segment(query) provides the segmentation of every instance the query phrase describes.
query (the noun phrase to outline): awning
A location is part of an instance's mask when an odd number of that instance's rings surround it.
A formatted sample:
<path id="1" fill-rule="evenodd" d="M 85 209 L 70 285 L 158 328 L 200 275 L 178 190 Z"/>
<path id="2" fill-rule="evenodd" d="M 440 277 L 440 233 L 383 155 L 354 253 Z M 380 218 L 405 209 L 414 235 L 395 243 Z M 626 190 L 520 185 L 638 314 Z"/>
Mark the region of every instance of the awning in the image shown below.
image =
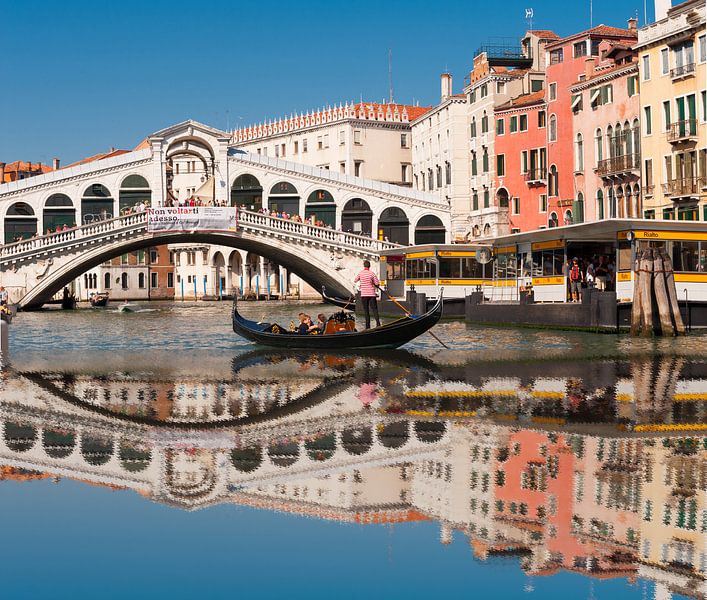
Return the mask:
<path id="1" fill-rule="evenodd" d="M 595 103 L 599 97 L 601 92 L 601 88 L 596 88 L 591 91 L 590 98 L 590 103 Z"/>
<path id="2" fill-rule="evenodd" d="M 205 201 L 213 201 L 215 196 L 215 180 L 213 177 L 209 177 L 205 183 L 195 192 L 194 197 L 200 200 Z"/>
<path id="3" fill-rule="evenodd" d="M 582 99 L 582 94 L 578 94 L 573 97 L 572 105 L 571 103 L 571 109 L 573 110 L 578 107 L 581 103 Z"/>

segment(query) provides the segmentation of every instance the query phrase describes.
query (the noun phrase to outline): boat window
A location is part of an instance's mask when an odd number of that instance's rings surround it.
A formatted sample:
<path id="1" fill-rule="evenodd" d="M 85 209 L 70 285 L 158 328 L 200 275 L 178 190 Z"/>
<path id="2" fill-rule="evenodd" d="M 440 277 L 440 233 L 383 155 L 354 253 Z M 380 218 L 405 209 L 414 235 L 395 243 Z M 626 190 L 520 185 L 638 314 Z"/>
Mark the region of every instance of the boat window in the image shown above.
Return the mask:
<path id="1" fill-rule="evenodd" d="M 437 272 L 435 259 L 431 257 L 430 258 L 412 259 L 406 260 L 406 279 L 427 279 L 436 278 L 436 272 Z"/>
<path id="2" fill-rule="evenodd" d="M 517 262 L 515 254 L 498 254 L 494 262 L 494 279 L 515 279 L 517 275 L 517 267 L 516 269 Z"/>
<path id="3" fill-rule="evenodd" d="M 563 276 L 564 249 L 555 249 L 553 250 L 546 250 L 533 252 L 533 276 L 537 277 L 542 276 Z"/>
<path id="4" fill-rule="evenodd" d="M 691 272 L 704 271 L 706 266 L 702 261 L 702 255 L 700 252 L 700 245 L 704 243 L 704 249 L 707 250 L 707 243 L 694 241 L 674 241 L 672 244 L 672 258 L 674 271 L 683 272 Z"/>
<path id="5" fill-rule="evenodd" d="M 450 258 L 440 258 L 439 261 L 440 278 L 448 279 L 461 278 L 461 259 L 457 257 Z"/>
<path id="6" fill-rule="evenodd" d="M 484 265 L 477 262 L 476 258 L 472 257 L 461 258 L 461 276 L 465 279 L 475 279 L 484 277 Z"/>
<path id="7" fill-rule="evenodd" d="M 627 241 L 620 241 L 618 244 L 618 271 L 627 271 L 632 270 L 632 256 L 631 243 Z"/>

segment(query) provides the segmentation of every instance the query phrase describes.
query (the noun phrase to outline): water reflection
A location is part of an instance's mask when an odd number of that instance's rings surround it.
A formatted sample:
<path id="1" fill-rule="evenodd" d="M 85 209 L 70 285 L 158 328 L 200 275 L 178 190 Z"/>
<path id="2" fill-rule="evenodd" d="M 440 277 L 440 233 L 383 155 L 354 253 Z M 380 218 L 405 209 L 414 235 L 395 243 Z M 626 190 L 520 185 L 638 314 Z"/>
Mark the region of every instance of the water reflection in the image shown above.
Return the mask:
<path id="1" fill-rule="evenodd" d="M 528 575 L 547 576 L 563 571 L 591 577 L 653 580 L 658 599 L 680 594 L 695 598 L 703 597 L 707 564 L 707 440 L 706 436 L 707 363 L 676 357 L 638 357 L 606 362 L 571 361 L 467 364 L 451 355 L 429 359 L 405 352 L 348 356 L 294 355 L 269 351 L 244 354 L 233 359 L 230 372 L 210 379 L 179 375 L 155 377 L 128 371 L 103 377 L 76 372 L 10 372 L 0 378 L 0 478 L 21 481 L 44 477 L 67 478 L 136 492 L 153 501 L 187 510 L 227 503 L 359 524 L 438 521 L 441 543 L 449 544 L 455 535 L 467 539 L 476 560 L 513 556 Z"/>

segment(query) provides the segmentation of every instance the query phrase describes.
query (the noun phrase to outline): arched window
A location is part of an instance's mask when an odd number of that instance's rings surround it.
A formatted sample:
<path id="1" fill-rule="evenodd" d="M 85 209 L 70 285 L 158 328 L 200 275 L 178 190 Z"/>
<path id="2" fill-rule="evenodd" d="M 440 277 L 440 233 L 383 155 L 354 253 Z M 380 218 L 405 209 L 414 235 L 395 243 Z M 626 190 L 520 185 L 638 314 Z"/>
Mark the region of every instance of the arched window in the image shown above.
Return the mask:
<path id="1" fill-rule="evenodd" d="M 550 228 L 557 227 L 559 224 L 558 217 L 556 212 L 551 212 L 549 219 L 548 225 Z"/>
<path id="2" fill-rule="evenodd" d="M 549 173 L 548 184 L 548 192 L 549 196 L 559 196 L 559 176 L 558 171 L 556 165 L 551 165 Z"/>
<path id="3" fill-rule="evenodd" d="M 437 187 L 440 188 L 443 186 L 442 173 L 442 168 L 439 164 L 436 167 L 436 173 Z"/>
<path id="4" fill-rule="evenodd" d="M 111 277 L 110 273 L 105 273 L 104 278 L 104 288 L 106 289 L 110 289 L 111 287 Z"/>
<path id="5" fill-rule="evenodd" d="M 37 232 L 37 220 L 34 211 L 30 205 L 24 202 L 15 202 L 8 210 L 4 221 L 5 243 L 10 243 L 33 237 Z"/>
<path id="6" fill-rule="evenodd" d="M 471 175 L 474 176 L 478 175 L 478 170 L 477 155 L 476 151 L 472 151 L 471 156 Z"/>
<path id="7" fill-rule="evenodd" d="M 633 141 L 632 142 L 632 151 L 633 155 L 632 160 L 632 167 L 636 168 L 640 166 L 638 158 L 640 153 L 640 125 L 638 119 L 634 119 L 631 132 Z"/>
<path id="8" fill-rule="evenodd" d="M 603 192 L 600 188 L 596 193 L 597 213 L 597 220 L 604 220 L 604 196 Z"/>
<path id="9" fill-rule="evenodd" d="M 578 133 L 576 137 L 575 144 L 575 171 L 580 172 L 584 171 L 584 159 L 583 138 L 582 134 Z"/>
<path id="10" fill-rule="evenodd" d="M 382 212 L 378 221 L 378 239 L 386 239 L 391 242 L 407 245 L 409 244 L 409 221 L 407 215 L 402 209 L 395 207 L 389 207 Z"/>
<path id="11" fill-rule="evenodd" d="M 259 211 L 262 207 L 263 189 L 258 179 L 254 176 L 250 174 L 242 174 L 235 179 L 231 189 L 231 206 L 239 206 L 246 210 Z"/>
<path id="12" fill-rule="evenodd" d="M 103 184 L 91 184 L 83 193 L 81 200 L 81 213 L 83 223 L 88 223 L 113 218 L 114 214 L 114 201 L 111 193 Z"/>
<path id="13" fill-rule="evenodd" d="M 74 227 L 76 224 L 76 215 L 72 200 L 65 194 L 57 193 L 50 196 L 46 201 L 44 205 L 43 218 L 43 227 L 44 231 L 49 230 L 55 231 L 57 227 Z"/>
<path id="14" fill-rule="evenodd" d="M 126 290 L 128 287 L 129 281 L 127 272 L 123 272 L 121 276 L 121 285 L 122 289 Z"/>
<path id="15" fill-rule="evenodd" d="M 609 214 L 609 218 L 616 218 L 617 211 L 616 202 L 616 198 L 614 190 L 611 186 L 608 190 Z"/>
<path id="16" fill-rule="evenodd" d="M 609 125 L 606 130 L 606 142 L 608 154 L 608 158 L 614 158 L 614 151 L 613 126 Z"/>
<path id="17" fill-rule="evenodd" d="M 488 173 L 489 169 L 489 159 L 488 150 L 489 149 L 485 148 L 484 149 L 482 157 L 482 172 L 484 173 Z"/>
<path id="18" fill-rule="evenodd" d="M 452 174 L 451 163 L 447 161 L 446 163 L 445 161 L 445 175 L 446 185 L 450 185 L 452 181 Z"/>
<path id="19" fill-rule="evenodd" d="M 300 214 L 300 197 L 297 190 L 294 185 L 286 181 L 282 181 L 275 184 L 271 189 L 268 201 L 268 208 L 276 212 L 286 213 L 290 215 Z"/>
<path id="20" fill-rule="evenodd" d="M 491 228 L 489 224 L 487 222 L 484 227 L 484 237 L 489 237 L 491 234 Z"/>
<path id="21" fill-rule="evenodd" d="M 428 169 L 428 188 L 430 191 L 434 190 L 434 186 L 433 173 L 432 168 Z"/>
<path id="22" fill-rule="evenodd" d="M 573 221 L 572 211 L 568 209 L 568 210 L 565 211 L 564 216 L 564 225 L 571 225 Z"/>
<path id="23" fill-rule="evenodd" d="M 488 125 L 489 121 L 488 116 L 484 110 L 484 112 L 481 121 L 481 126 L 482 134 L 488 133 Z"/>
<path id="24" fill-rule="evenodd" d="M 336 206 L 332 194 L 326 190 L 319 189 L 312 192 L 308 197 L 305 206 L 305 218 L 314 217 L 317 222 L 321 222 L 333 228 L 336 224 Z"/>
<path id="25" fill-rule="evenodd" d="M 415 244 L 444 244 L 446 237 L 446 230 L 440 218 L 433 215 L 426 215 L 419 220 L 415 228 Z"/>
<path id="26" fill-rule="evenodd" d="M 370 236 L 372 231 L 372 221 L 373 213 L 368 203 L 364 200 L 360 198 L 353 198 L 346 202 L 343 209 L 341 219 L 341 226 L 343 231 L 350 232 L 366 236 Z"/>
<path id="27" fill-rule="evenodd" d="M 474 237 L 480 237 L 481 234 L 481 230 L 478 224 L 473 227 L 473 229 L 472 233 Z"/>
<path id="28" fill-rule="evenodd" d="M 551 114 L 549 121 L 549 142 L 557 142 L 557 118 L 555 114 Z"/>
<path id="29" fill-rule="evenodd" d="M 477 129 L 476 118 L 472 117 L 470 128 L 470 135 L 472 139 L 476 137 L 477 135 Z"/>
<path id="30" fill-rule="evenodd" d="M 596 165 L 598 166 L 603 159 L 603 136 L 602 131 L 599 127 L 595 133 L 595 147 Z"/>
<path id="31" fill-rule="evenodd" d="M 151 192 L 149 184 L 145 178 L 139 175 L 128 175 L 122 182 L 119 191 L 119 208 L 121 215 L 128 209 L 132 208 L 142 203 L 149 206 L 151 202 Z"/>

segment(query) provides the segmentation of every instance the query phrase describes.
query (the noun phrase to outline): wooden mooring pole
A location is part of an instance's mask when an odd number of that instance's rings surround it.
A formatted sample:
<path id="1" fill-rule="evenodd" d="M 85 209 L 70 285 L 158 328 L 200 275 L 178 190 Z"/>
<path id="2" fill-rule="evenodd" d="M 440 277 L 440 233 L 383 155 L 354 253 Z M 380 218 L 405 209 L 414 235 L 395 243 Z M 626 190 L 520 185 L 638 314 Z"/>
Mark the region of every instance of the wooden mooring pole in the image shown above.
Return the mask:
<path id="1" fill-rule="evenodd" d="M 654 322 L 659 322 L 660 331 L 662 335 L 672 336 L 676 334 L 685 334 L 685 329 L 678 305 L 672 266 L 672 262 L 663 250 L 655 248 L 647 248 L 637 252 L 634 268 L 634 292 L 631 319 L 631 334 L 635 336 L 652 336 L 654 332 Z M 657 319 L 653 319 L 657 311 Z"/>

